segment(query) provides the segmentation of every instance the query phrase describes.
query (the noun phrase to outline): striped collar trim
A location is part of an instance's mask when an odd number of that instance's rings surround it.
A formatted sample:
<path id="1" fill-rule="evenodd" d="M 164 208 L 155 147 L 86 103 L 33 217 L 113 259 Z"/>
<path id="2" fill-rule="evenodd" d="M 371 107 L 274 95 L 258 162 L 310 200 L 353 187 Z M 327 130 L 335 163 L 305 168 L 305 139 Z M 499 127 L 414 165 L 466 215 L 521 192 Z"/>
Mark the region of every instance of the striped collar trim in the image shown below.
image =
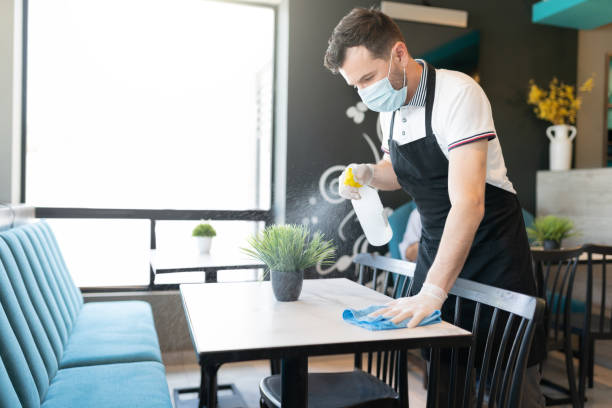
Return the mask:
<path id="1" fill-rule="evenodd" d="M 423 69 L 422 73 L 417 89 L 415 93 L 411 99 L 405 106 L 410 106 L 425 107 L 426 96 L 427 86 L 426 88 L 427 78 L 427 67 L 425 61 L 421 59 L 415 59 L 415 61 L 422 65 Z"/>

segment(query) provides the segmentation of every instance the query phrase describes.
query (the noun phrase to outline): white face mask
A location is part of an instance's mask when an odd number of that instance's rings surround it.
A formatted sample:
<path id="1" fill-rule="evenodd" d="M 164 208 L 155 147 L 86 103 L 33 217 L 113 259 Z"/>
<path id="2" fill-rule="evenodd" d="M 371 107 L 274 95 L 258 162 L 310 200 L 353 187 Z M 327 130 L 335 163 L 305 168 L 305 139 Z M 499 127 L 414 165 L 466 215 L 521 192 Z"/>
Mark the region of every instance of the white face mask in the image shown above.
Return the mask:
<path id="1" fill-rule="evenodd" d="M 389 68 L 387 76 L 371 85 L 358 91 L 358 93 L 363 101 L 369 109 L 378 112 L 391 112 L 400 108 L 405 102 L 407 94 L 405 67 L 403 73 L 404 80 L 402 88 L 398 90 L 394 89 L 389 80 L 392 58 L 392 52 L 389 64 Z"/>

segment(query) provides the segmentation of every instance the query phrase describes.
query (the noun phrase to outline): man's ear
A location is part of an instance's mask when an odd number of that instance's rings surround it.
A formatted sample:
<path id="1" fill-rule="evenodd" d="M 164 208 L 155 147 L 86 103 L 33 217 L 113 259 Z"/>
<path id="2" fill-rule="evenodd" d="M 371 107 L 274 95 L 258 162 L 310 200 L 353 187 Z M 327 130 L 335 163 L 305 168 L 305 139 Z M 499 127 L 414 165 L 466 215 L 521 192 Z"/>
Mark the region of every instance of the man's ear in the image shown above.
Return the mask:
<path id="1" fill-rule="evenodd" d="M 397 57 L 399 57 L 401 65 L 405 65 L 407 64 L 410 57 L 410 55 L 404 42 L 398 41 L 395 46 L 395 52 Z"/>

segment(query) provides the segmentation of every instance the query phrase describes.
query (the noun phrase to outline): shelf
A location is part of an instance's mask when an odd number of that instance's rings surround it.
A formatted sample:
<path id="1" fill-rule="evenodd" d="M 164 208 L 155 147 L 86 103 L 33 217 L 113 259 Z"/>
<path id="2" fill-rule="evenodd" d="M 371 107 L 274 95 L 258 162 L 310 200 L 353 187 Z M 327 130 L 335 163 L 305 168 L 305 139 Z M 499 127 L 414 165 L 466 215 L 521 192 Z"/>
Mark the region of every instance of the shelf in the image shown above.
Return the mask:
<path id="1" fill-rule="evenodd" d="M 532 22 L 537 23 L 577 29 L 593 29 L 609 23 L 612 19 L 612 9 L 609 4 L 609 0 L 547 0 L 540 1 L 532 5 Z"/>

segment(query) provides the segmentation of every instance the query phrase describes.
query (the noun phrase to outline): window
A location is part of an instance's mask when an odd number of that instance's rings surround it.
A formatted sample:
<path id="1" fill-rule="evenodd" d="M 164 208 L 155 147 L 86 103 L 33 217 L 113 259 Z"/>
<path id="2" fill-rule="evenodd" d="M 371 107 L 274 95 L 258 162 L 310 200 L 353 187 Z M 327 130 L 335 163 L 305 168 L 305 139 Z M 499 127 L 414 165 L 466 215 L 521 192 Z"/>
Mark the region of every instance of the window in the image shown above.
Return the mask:
<path id="1" fill-rule="evenodd" d="M 275 9 L 271 7 L 202 0 L 29 0 L 28 20 L 27 73 L 26 203 L 39 207 L 238 210 L 271 208 L 272 126 Z M 145 220 L 56 220 L 50 220 L 77 285 L 87 286 L 143 285 L 148 283 L 149 222 Z M 243 221 L 226 228 L 227 234 L 215 244 L 229 250 L 244 245 L 245 236 L 261 228 L 260 223 Z M 158 243 L 173 241 L 192 226 L 158 223 Z"/>
<path id="2" fill-rule="evenodd" d="M 200 0 L 29 0 L 28 28 L 26 201 L 36 206 L 67 207 L 211 209 L 270 209 L 271 138 L 274 37 L 274 8 Z"/>

